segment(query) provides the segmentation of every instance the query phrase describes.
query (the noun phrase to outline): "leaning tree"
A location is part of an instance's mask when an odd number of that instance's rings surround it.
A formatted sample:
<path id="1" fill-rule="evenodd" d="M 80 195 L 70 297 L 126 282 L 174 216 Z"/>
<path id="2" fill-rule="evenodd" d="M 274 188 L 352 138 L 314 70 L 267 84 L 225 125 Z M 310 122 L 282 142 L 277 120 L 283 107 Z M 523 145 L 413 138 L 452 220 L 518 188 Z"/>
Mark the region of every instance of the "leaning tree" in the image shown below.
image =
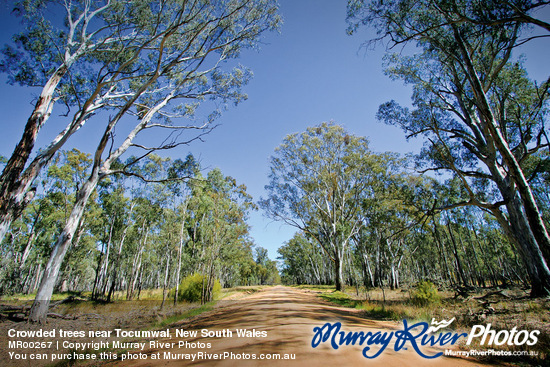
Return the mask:
<path id="1" fill-rule="evenodd" d="M 30 313 L 30 320 L 40 322 L 46 317 L 49 304 L 62 262 L 68 250 L 90 196 L 100 180 L 110 175 L 117 174 L 140 177 L 140 173 L 133 169 L 139 160 L 155 152 L 174 148 L 198 139 L 212 129 L 211 122 L 221 113 L 215 101 L 237 103 L 246 97 L 240 89 L 250 78 L 248 70 L 240 66 L 227 67 L 227 61 L 238 57 L 242 49 L 256 46 L 262 32 L 277 28 L 279 21 L 276 5 L 270 0 L 175 1 L 155 1 L 135 2 L 135 15 L 144 21 L 143 27 L 153 37 L 128 51 L 122 50 L 114 55 L 107 54 L 106 58 L 117 57 L 113 72 L 107 65 L 100 64 L 94 71 L 100 80 L 109 80 L 115 73 L 118 78 L 100 89 L 120 98 L 108 98 L 108 108 L 112 111 L 109 118 L 94 118 L 99 125 L 104 120 L 103 131 L 94 154 L 90 175 L 78 192 L 69 218 L 55 244 Z M 201 101 L 207 101 L 205 108 L 213 107 L 213 111 L 203 119 L 194 116 L 194 112 Z M 116 137 L 115 130 L 118 125 L 133 122 L 125 137 Z M 135 158 L 126 161 L 122 166 L 118 164 L 122 155 L 129 149 L 133 150 Z M 116 7 L 112 16 L 127 16 L 125 7 Z M 159 132 L 166 132 L 159 142 Z M 184 136 L 184 132 L 197 132 Z M 102 99 L 105 94 L 100 94 L 97 98 Z M 83 119 L 91 118 L 88 113 Z M 158 132 L 151 136 L 151 131 Z"/>
<path id="2" fill-rule="evenodd" d="M 379 36 L 375 41 L 387 41 L 390 47 L 403 46 L 412 42 L 417 46 L 412 54 L 387 55 L 388 74 L 413 86 L 413 111 L 403 107 L 392 101 L 380 106 L 378 117 L 384 122 L 399 126 L 411 137 L 425 136 L 426 144 L 419 157 L 423 170 L 446 171 L 460 181 L 465 195 L 457 201 L 433 203 L 432 211 L 474 205 L 495 217 L 508 237 L 520 253 L 531 280 L 533 297 L 550 295 L 550 239 L 532 188 L 535 178 L 543 173 L 548 159 L 542 152 L 550 147 L 546 131 L 549 81 L 539 85 L 528 79 L 520 60 L 513 58 L 513 49 L 530 38 L 523 38 L 526 23 L 537 24 L 535 19 L 527 16 L 535 4 L 528 1 L 485 2 L 481 1 L 443 1 L 435 0 L 422 2 L 404 0 L 394 2 L 372 1 L 350 1 L 348 11 L 352 29 L 361 24 L 373 25 Z M 536 7 L 544 6 L 546 2 L 540 2 Z"/>

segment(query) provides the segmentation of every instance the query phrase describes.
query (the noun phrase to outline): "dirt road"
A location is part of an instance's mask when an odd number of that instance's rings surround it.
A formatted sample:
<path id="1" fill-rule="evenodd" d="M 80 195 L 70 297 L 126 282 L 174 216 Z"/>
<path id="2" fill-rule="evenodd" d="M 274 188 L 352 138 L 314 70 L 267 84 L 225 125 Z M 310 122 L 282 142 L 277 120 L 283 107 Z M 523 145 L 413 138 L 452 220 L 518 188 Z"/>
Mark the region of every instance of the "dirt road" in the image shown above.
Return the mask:
<path id="1" fill-rule="evenodd" d="M 322 343 L 316 348 L 312 348 L 313 328 L 328 323 L 341 322 L 343 331 L 384 331 L 389 332 L 403 329 L 402 324 L 363 319 L 358 311 L 334 306 L 322 301 L 311 292 L 286 287 L 278 286 L 252 294 L 238 300 L 224 302 L 221 306 L 194 319 L 179 324 L 171 331 L 171 335 L 175 335 L 175 329 L 199 333 L 195 336 L 160 340 L 165 344 L 156 348 L 147 347 L 142 353 L 148 355 L 146 360 L 119 361 L 108 363 L 109 366 L 271 366 L 441 366 L 481 366 L 478 362 L 442 356 L 431 360 L 422 358 L 410 348 L 396 352 L 393 348 L 394 341 L 376 359 L 367 359 L 362 356 L 363 346 L 343 345 L 337 350 L 333 349 L 328 342 Z M 238 337 L 236 329 L 256 330 L 256 337 Z M 293 359 L 287 360 L 258 360 L 274 353 Z M 202 337 L 201 332 L 204 328 L 213 335 L 217 330 L 221 337 Z M 424 353 L 432 355 L 441 350 L 422 347 Z M 178 342 L 187 343 L 187 348 L 178 346 Z M 195 356 L 195 360 L 183 359 Z M 157 355 L 160 359 L 154 360 Z"/>

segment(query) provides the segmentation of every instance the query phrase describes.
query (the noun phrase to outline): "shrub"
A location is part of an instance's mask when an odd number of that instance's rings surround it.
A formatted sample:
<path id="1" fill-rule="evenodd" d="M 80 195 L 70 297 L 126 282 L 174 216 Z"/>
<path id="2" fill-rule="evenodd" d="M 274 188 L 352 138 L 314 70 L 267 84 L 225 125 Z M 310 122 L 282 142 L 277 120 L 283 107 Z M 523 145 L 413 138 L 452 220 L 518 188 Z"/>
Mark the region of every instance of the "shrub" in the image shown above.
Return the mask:
<path id="1" fill-rule="evenodd" d="M 203 286 L 203 282 L 206 283 L 206 276 L 198 273 L 194 273 L 193 275 L 190 275 L 183 279 L 183 280 L 180 284 L 178 294 L 178 300 L 181 301 L 197 302 L 201 301 L 201 297 Z M 212 293 L 214 300 L 221 291 L 221 285 L 219 281 L 215 280 Z"/>
<path id="2" fill-rule="evenodd" d="M 411 297 L 412 303 L 418 305 L 423 306 L 435 303 L 439 303 L 442 297 L 439 295 L 437 287 L 430 281 L 421 281 L 416 287 L 416 289 L 412 292 Z"/>

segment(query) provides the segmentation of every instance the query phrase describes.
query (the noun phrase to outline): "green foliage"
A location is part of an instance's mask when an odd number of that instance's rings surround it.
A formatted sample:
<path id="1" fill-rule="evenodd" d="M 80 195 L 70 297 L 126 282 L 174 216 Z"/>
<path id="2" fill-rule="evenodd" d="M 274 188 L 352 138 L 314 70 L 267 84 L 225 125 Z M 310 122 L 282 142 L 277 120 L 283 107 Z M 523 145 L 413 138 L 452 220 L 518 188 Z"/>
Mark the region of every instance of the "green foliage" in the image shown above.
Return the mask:
<path id="1" fill-rule="evenodd" d="M 198 315 L 205 312 L 212 310 L 216 302 L 213 301 L 193 308 L 181 314 L 175 315 L 164 319 L 156 324 L 156 326 L 162 328 L 175 323 L 181 320 L 184 320 Z"/>
<path id="2" fill-rule="evenodd" d="M 270 218 L 284 222 L 302 230 L 320 245 L 335 264 L 334 278 L 337 289 L 341 289 L 343 284 L 342 270 L 344 266 L 343 256 L 349 243 L 349 238 L 363 225 L 356 215 L 365 196 L 370 194 L 370 188 L 377 175 L 383 174 L 386 169 L 368 147 L 368 140 L 364 137 L 351 135 L 341 126 L 331 123 L 323 123 L 318 126 L 308 128 L 305 132 L 287 136 L 271 158 L 269 179 L 270 183 L 265 187 L 269 198 L 260 200 L 260 206 L 264 208 Z"/>
<path id="3" fill-rule="evenodd" d="M 284 284 L 310 284 L 315 285 L 324 284 L 328 284 L 333 282 L 332 274 L 334 266 L 330 260 L 323 254 L 323 250 L 318 243 L 308 239 L 303 233 L 298 232 L 278 249 L 279 257 L 281 261 L 281 279 Z M 329 286 L 333 289 L 333 285 Z"/>
<path id="4" fill-rule="evenodd" d="M 206 287 L 207 278 L 203 275 L 198 273 L 185 277 L 180 285 L 178 295 L 178 300 L 182 301 L 197 302 L 201 301 L 201 297 L 204 287 Z M 221 285 L 219 281 L 215 279 L 213 290 L 213 298 L 215 299 L 219 294 L 221 290 Z"/>
<path id="5" fill-rule="evenodd" d="M 374 28 L 379 36 L 372 43 L 387 39 L 390 46 L 414 45 L 413 53 L 386 55 L 386 73 L 393 79 L 399 79 L 412 86 L 412 108 L 402 106 L 394 100 L 380 106 L 377 118 L 387 124 L 400 127 L 408 137 L 425 137 L 425 144 L 415 160 L 419 170 L 441 172 L 452 177 L 445 185 L 452 190 L 438 190 L 431 201 L 432 211 L 450 209 L 467 205 L 478 206 L 495 217 L 511 243 L 519 244 L 515 251 L 521 255 L 531 283 L 533 296 L 548 296 L 550 287 L 550 273 L 547 266 L 550 244 L 547 230 L 541 222 L 532 218 L 549 218 L 545 213 L 547 199 L 542 192 L 548 192 L 548 186 L 544 179 L 546 157 L 540 154 L 548 144 L 538 138 L 545 134 L 550 100 L 548 93 L 548 81 L 539 84 L 529 78 L 522 59 L 512 56 L 516 47 L 535 37 L 525 36 L 530 30 L 526 23 L 533 23 L 550 31 L 550 24 L 536 19 L 535 8 L 549 6 L 546 2 L 535 4 L 528 2 L 513 4 L 507 2 L 449 1 L 412 2 L 407 0 L 387 1 L 369 1 L 349 0 L 348 5 L 348 20 L 351 32 L 364 25 Z M 468 283 L 459 268 L 461 283 Z M 458 263 L 459 250 L 455 248 L 454 254 Z M 537 199 L 542 205 L 537 208 Z"/>
<path id="6" fill-rule="evenodd" d="M 329 292 L 323 293 L 319 296 L 325 300 L 346 307 L 356 307 L 357 303 L 359 302 L 351 298 L 347 294 L 340 291 L 336 291 L 334 292 Z"/>
<path id="7" fill-rule="evenodd" d="M 436 286 L 432 282 L 428 281 L 422 281 L 416 286 L 415 290 L 411 294 L 411 300 L 415 305 L 425 306 L 431 304 L 436 304 L 441 301 L 441 297 Z"/>

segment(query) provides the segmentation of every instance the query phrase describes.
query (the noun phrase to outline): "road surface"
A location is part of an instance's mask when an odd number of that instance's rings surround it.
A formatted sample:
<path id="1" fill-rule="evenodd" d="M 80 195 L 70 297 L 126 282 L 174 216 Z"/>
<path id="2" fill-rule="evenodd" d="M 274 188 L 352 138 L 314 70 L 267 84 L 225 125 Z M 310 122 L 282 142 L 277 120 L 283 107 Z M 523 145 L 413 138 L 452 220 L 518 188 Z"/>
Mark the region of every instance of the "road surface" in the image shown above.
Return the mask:
<path id="1" fill-rule="evenodd" d="M 281 286 L 277 286 L 260 291 L 234 301 L 223 301 L 220 307 L 178 324 L 171 329 L 172 338 L 159 340 L 163 344 L 152 348 L 148 345 L 141 353 L 147 359 L 139 360 L 136 353 L 128 355 L 132 360 L 109 362 L 108 366 L 289 366 L 457 366 L 481 366 L 485 364 L 470 360 L 442 356 L 434 359 L 426 359 L 418 355 L 410 346 L 406 350 L 394 351 L 394 341 L 375 359 L 367 359 L 361 354 L 364 346 L 342 345 L 336 350 L 330 346 L 330 340 L 312 349 L 313 328 L 322 326 L 328 322 L 332 323 L 341 322 L 343 331 L 373 331 L 390 332 L 404 329 L 401 323 L 379 321 L 363 318 L 359 311 L 331 305 L 319 299 L 314 292 Z M 197 332 L 196 336 L 174 338 L 176 328 L 190 333 Z M 237 328 L 256 332 L 254 337 L 239 337 L 236 332 Z M 432 355 L 444 349 L 421 347 L 422 352 Z M 273 353 L 283 358 L 296 358 L 284 360 L 274 360 Z M 212 336 L 204 337 L 200 334 L 204 331 Z M 178 348 L 179 343 L 185 344 Z"/>

